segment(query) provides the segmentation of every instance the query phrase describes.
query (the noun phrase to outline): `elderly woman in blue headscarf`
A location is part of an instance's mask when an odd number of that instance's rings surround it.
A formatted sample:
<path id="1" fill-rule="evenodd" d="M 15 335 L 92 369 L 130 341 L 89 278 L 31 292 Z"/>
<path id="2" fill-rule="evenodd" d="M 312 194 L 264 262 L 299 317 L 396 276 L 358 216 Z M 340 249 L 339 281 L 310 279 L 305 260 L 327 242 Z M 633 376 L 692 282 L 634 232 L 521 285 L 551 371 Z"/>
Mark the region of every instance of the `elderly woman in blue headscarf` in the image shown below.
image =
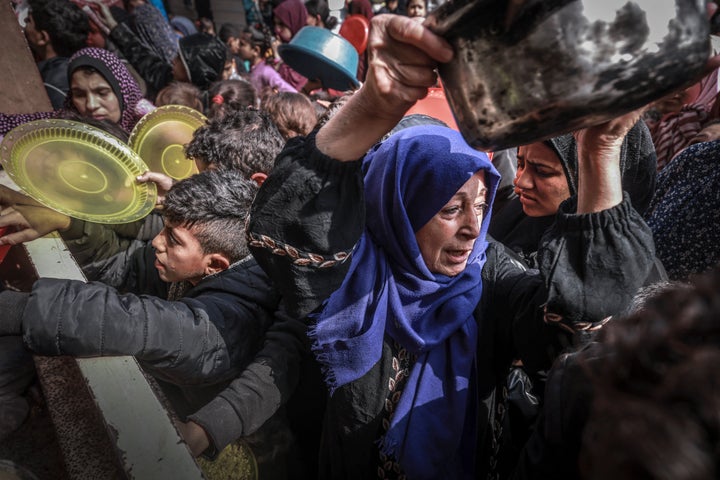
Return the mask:
<path id="1" fill-rule="evenodd" d="M 253 254 L 283 294 L 285 316 L 308 319 L 308 337 L 329 391 L 322 429 L 318 471 L 311 478 L 387 478 L 438 479 L 485 478 L 492 467 L 502 385 L 511 360 L 519 357 L 533 370 L 548 369 L 555 357 L 579 335 L 601 325 L 606 317 L 625 306 L 652 266 L 653 243 L 649 229 L 621 193 L 616 154 L 634 118 L 579 134 L 582 175 L 597 173 L 595 181 L 581 183 L 577 197 L 563 204 L 540 254 L 540 273 L 521 270 L 497 243 L 487 242 L 488 210 L 500 178 L 485 154 L 469 147 L 457 132 L 438 126 L 410 127 L 375 145 L 435 83 L 435 62 L 450 60 L 452 48 L 420 24 L 404 17 L 380 16 L 373 20 L 371 63 L 367 82 L 332 119 L 312 134 L 289 141 L 254 202 L 248 226 L 248 238 Z M 258 424 L 291 396 L 313 387 L 310 377 L 296 378 L 301 367 L 285 343 L 269 338 L 258 369 L 236 380 L 223 395 L 190 419 L 201 424 L 218 447 L 210 411 L 219 413 L 226 428 L 229 423 Z M 588 161 L 585 148 L 609 147 Z M 324 403 L 305 400 L 307 413 L 318 409 Z M 299 414 L 290 422 L 308 421 Z"/>

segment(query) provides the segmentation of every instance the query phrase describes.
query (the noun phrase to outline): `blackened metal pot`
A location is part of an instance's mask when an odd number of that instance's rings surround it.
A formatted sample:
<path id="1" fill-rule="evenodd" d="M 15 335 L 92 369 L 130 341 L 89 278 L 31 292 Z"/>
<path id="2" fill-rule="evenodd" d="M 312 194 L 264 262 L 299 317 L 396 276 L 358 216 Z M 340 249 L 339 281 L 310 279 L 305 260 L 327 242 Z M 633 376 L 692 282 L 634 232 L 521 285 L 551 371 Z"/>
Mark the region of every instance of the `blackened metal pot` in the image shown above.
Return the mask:
<path id="1" fill-rule="evenodd" d="M 710 52 L 709 27 L 704 0 L 449 0 L 429 15 L 426 25 L 452 43 L 456 53 L 454 59 L 439 69 L 449 103 L 462 133 L 470 145 L 483 150 L 496 150 L 529 143 L 602 122 L 642 106 L 699 77 Z"/>

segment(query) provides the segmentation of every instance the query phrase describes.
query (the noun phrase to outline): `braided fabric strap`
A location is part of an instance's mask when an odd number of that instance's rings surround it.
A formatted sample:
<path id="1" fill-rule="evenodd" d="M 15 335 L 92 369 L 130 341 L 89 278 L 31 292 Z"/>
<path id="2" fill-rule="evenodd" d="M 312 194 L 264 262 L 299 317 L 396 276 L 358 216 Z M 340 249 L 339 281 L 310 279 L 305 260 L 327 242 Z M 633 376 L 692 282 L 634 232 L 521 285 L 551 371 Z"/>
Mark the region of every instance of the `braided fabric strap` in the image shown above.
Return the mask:
<path id="1" fill-rule="evenodd" d="M 321 268 L 330 268 L 345 263 L 352 255 L 352 251 L 338 252 L 330 256 L 313 253 L 304 252 L 284 243 L 275 240 L 267 236 L 251 232 L 247 232 L 248 245 L 252 248 L 262 248 L 270 250 L 273 255 L 284 256 L 288 256 L 294 265 Z"/>

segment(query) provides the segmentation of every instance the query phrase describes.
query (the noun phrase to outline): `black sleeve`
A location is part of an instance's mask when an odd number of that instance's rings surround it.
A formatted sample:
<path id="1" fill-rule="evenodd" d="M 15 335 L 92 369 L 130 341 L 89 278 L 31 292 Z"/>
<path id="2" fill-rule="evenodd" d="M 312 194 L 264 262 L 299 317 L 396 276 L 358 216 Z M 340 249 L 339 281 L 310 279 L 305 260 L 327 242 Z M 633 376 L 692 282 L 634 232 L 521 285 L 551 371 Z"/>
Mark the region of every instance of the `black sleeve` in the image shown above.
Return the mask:
<path id="1" fill-rule="evenodd" d="M 555 222 L 543 238 L 538 255 L 540 270 L 524 272 L 499 248 L 488 288 L 489 297 L 484 309 L 496 325 L 496 342 L 504 347 L 498 350 L 504 364 L 519 357 L 530 374 L 548 369 L 554 359 L 574 342 L 584 341 L 591 332 L 601 327 L 609 316 L 622 312 L 630 302 L 638 288 L 643 285 L 653 267 L 655 254 L 652 234 L 640 215 L 635 211 L 626 195 L 622 203 L 604 211 L 588 214 L 575 214 L 575 198 L 562 203 Z"/>
<path id="2" fill-rule="evenodd" d="M 292 139 L 278 157 L 271 173 L 262 186 L 252 206 L 248 228 L 249 244 L 253 255 L 280 290 L 287 312 L 296 318 L 303 318 L 318 307 L 341 283 L 349 266 L 349 258 L 364 228 L 365 215 L 362 179 L 360 173 L 360 161 L 340 162 L 324 155 L 315 146 L 315 136 L 313 132 L 309 137 Z"/>
<path id="3" fill-rule="evenodd" d="M 189 418 L 203 427 L 208 435 L 212 446 L 209 455 L 220 451 L 226 446 L 237 439 L 255 432 L 292 396 L 299 381 L 300 366 L 304 362 L 312 361 L 306 326 L 303 322 L 278 312 L 276 319 L 267 332 L 264 347 L 249 366 L 219 395 Z"/>
<path id="4" fill-rule="evenodd" d="M 125 355 L 135 356 L 151 373 L 166 381 L 179 385 L 194 385 L 229 380 L 240 372 L 259 350 L 269 317 L 264 311 L 263 299 L 254 300 L 257 292 L 251 291 L 242 296 L 212 292 L 174 302 L 148 296 L 122 295 L 112 288 L 102 284 L 48 278 L 38 280 L 34 285 L 23 314 L 23 337 L 28 348 L 41 355 L 71 355 L 81 357 Z M 272 295 L 268 295 L 268 304 L 272 303 Z"/>

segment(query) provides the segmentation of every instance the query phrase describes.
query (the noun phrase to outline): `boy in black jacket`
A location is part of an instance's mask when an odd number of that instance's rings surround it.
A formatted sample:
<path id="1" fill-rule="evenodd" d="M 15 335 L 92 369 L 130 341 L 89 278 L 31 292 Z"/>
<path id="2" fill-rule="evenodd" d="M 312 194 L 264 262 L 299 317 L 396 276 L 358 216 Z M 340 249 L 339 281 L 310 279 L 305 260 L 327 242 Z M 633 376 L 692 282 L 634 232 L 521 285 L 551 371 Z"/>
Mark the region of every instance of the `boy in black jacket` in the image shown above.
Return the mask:
<path id="1" fill-rule="evenodd" d="M 168 397 L 180 416 L 199 407 L 215 395 L 250 362 L 261 346 L 279 300 L 269 280 L 249 255 L 245 239 L 245 218 L 257 188 L 256 184 L 233 172 L 203 172 L 178 183 L 168 193 L 163 213 L 165 227 L 152 242 L 155 249 L 154 269 L 146 268 L 146 274 L 155 273 L 164 282 L 188 282 L 189 288 L 176 302 L 154 297 L 120 293 L 105 284 L 53 279 L 40 279 L 34 285 L 31 293 L 0 291 L 0 307 L 4 312 L 0 321 L 0 341 L 22 335 L 25 346 L 34 353 L 45 355 L 99 356 L 133 355 L 145 369 L 163 384 L 175 385 L 174 394 Z M 0 392 L 0 398 L 16 398 L 22 393 L 13 370 L 6 368 L 6 358 L 19 355 L 16 348 L 0 350 L 0 388 L 6 384 L 10 392 Z"/>

